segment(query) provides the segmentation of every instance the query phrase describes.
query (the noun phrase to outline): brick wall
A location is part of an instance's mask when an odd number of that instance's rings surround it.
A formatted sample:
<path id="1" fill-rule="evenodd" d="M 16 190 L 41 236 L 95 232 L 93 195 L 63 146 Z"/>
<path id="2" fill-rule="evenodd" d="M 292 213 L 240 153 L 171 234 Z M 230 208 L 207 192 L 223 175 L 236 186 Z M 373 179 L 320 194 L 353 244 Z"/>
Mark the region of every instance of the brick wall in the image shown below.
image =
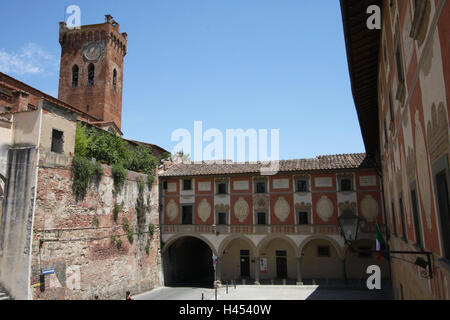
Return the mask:
<path id="1" fill-rule="evenodd" d="M 41 292 L 40 285 L 33 289 L 33 299 L 93 299 L 96 294 L 102 299 L 123 299 L 127 290 L 133 295 L 159 286 L 161 282 L 160 273 L 160 260 L 159 251 L 160 247 L 159 230 L 151 237 L 146 233 L 140 236 L 134 235 L 132 245 L 129 241 L 123 227 L 123 218 L 127 218 L 132 229 L 137 229 L 136 202 L 138 196 L 138 186 L 136 180 L 140 175 L 145 182 L 145 175 L 129 172 L 123 189 L 116 197 L 113 193 L 113 181 L 110 167 L 103 166 L 105 173 L 98 186 L 91 186 L 82 202 L 77 202 L 72 192 L 72 182 L 70 176 L 70 167 L 50 167 L 40 166 L 38 170 L 38 182 L 33 235 L 31 285 L 40 283 L 39 275 L 43 269 L 53 268 L 56 272 L 45 276 L 45 291 Z M 157 178 L 150 192 L 145 186 L 144 197 L 146 206 L 150 205 L 146 213 L 145 225 L 141 230 L 148 232 L 148 225 L 153 224 L 157 227 L 159 223 L 158 208 L 158 193 Z M 115 222 L 113 216 L 114 204 L 123 202 L 123 209 Z M 120 238 L 122 245 L 119 249 L 117 243 Z M 117 239 L 114 243 L 111 239 L 112 235 Z"/>

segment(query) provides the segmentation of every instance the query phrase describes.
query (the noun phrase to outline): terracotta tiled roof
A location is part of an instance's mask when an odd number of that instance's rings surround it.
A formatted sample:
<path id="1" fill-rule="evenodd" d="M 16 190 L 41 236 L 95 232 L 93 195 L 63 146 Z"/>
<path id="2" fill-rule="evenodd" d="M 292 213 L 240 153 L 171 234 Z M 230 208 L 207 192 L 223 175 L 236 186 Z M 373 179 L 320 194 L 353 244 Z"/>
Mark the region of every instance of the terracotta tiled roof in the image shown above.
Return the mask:
<path id="1" fill-rule="evenodd" d="M 288 172 L 311 171 L 348 169 L 375 168 L 375 163 L 367 157 L 365 153 L 359 153 L 355 154 L 346 154 L 319 156 L 315 158 L 309 159 L 279 160 L 279 172 Z M 256 163 L 236 163 L 228 161 L 218 163 L 211 162 L 193 163 L 185 163 L 175 164 L 168 168 L 165 172 L 159 175 L 164 177 L 185 176 L 214 175 L 231 174 L 240 174 L 244 173 L 251 174 L 260 172 L 261 168 L 268 168 L 268 164 Z"/>

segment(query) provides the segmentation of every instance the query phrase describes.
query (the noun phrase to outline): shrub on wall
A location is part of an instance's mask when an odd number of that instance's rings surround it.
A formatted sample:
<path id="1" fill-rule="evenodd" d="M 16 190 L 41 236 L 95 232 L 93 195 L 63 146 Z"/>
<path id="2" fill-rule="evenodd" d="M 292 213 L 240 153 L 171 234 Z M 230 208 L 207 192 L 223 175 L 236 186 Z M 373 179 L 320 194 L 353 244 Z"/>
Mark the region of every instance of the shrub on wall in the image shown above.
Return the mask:
<path id="1" fill-rule="evenodd" d="M 75 154 L 77 158 L 95 159 L 99 162 L 91 173 L 96 177 L 100 177 L 103 173 L 100 162 L 106 163 L 112 167 L 112 173 L 114 181 L 114 189 L 115 193 L 120 192 L 126 179 L 126 170 L 141 172 L 147 174 L 147 184 L 150 190 L 156 178 L 153 175 L 154 170 L 159 164 L 161 160 L 153 156 L 151 148 L 142 145 L 132 146 L 120 137 L 100 129 L 94 127 L 88 128 L 83 124 L 79 122 L 77 126 L 75 146 Z M 84 178 L 80 184 L 76 183 L 75 188 L 78 194 L 83 194 L 88 187 L 84 184 L 89 184 Z M 89 160 L 84 160 L 85 164 Z"/>
<path id="2" fill-rule="evenodd" d="M 130 225 L 128 220 L 125 216 L 122 221 L 123 225 L 123 230 L 125 231 L 129 231 L 130 227 Z"/>
<path id="3" fill-rule="evenodd" d="M 97 128 L 91 128 L 88 133 L 90 140 L 87 150 L 86 156 L 90 158 L 92 157 L 100 161 L 106 162 L 110 165 L 121 163 L 124 163 L 129 156 L 129 150 L 126 141 L 119 137 Z"/>
<path id="4" fill-rule="evenodd" d="M 158 165 L 158 159 L 151 154 L 151 149 L 142 145 L 138 145 L 138 146 L 130 150 L 128 156 L 126 166 L 128 170 L 137 171 L 141 171 L 147 174 L 152 173 L 153 169 Z"/>
<path id="5" fill-rule="evenodd" d="M 119 213 L 123 210 L 124 203 L 122 201 L 122 204 L 115 203 L 113 210 L 113 218 L 116 223 L 118 218 Z"/>
<path id="6" fill-rule="evenodd" d="M 155 225 L 153 224 L 151 224 L 147 227 L 149 227 L 149 233 L 150 237 L 154 237 L 153 236 L 155 232 Z"/>
<path id="7" fill-rule="evenodd" d="M 144 200 L 144 194 L 145 184 L 140 177 L 137 181 L 138 189 L 138 196 L 136 200 L 136 205 L 135 207 L 137 215 L 138 231 L 140 234 L 146 221 L 146 216 L 145 216 L 148 209 L 148 206 L 145 205 Z"/>
<path id="8" fill-rule="evenodd" d="M 114 184 L 114 190 L 117 194 L 122 188 L 125 182 L 127 174 L 127 170 L 121 165 L 123 164 L 114 164 L 112 167 L 112 173 Z"/>
<path id="9" fill-rule="evenodd" d="M 147 184 L 149 188 L 150 191 L 152 187 L 154 182 L 155 178 L 152 174 L 148 174 L 147 177 Z"/>
<path id="10" fill-rule="evenodd" d="M 93 127 L 87 129 L 85 125 L 77 123 L 75 154 L 79 156 L 90 158 L 94 158 L 98 161 L 108 163 L 109 165 L 120 164 L 127 170 L 136 171 L 141 171 L 147 174 L 152 174 L 154 169 L 159 165 L 160 159 L 153 156 L 151 148 L 143 145 L 132 146 L 125 140 L 120 137 L 100 129 Z"/>
<path id="11" fill-rule="evenodd" d="M 128 230 L 127 235 L 128 241 L 131 243 L 129 244 L 133 244 L 134 238 L 134 234 L 133 230 L 129 229 L 131 230 Z"/>
<path id="12" fill-rule="evenodd" d="M 77 125 L 76 129 L 75 146 L 75 154 L 79 156 L 86 157 L 88 152 L 88 146 L 90 145 L 92 138 L 87 134 L 85 126 L 80 122 L 78 122 Z"/>
<path id="13" fill-rule="evenodd" d="M 72 161 L 71 171 L 71 175 L 73 182 L 72 188 L 75 195 L 78 199 L 82 199 L 85 195 L 91 181 L 100 181 L 103 171 L 101 164 L 97 163 L 93 163 L 86 158 L 79 156 L 75 156 Z"/>

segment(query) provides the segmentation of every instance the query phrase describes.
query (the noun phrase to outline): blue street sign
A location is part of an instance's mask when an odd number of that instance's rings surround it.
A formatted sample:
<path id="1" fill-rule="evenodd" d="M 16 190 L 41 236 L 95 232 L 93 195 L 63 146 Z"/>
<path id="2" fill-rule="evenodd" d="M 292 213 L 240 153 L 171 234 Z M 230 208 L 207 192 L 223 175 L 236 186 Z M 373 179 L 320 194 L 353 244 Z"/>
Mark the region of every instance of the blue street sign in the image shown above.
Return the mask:
<path id="1" fill-rule="evenodd" d="M 49 268 L 51 269 L 44 269 L 42 272 L 43 275 L 51 274 L 55 273 L 55 269 L 53 268 Z"/>

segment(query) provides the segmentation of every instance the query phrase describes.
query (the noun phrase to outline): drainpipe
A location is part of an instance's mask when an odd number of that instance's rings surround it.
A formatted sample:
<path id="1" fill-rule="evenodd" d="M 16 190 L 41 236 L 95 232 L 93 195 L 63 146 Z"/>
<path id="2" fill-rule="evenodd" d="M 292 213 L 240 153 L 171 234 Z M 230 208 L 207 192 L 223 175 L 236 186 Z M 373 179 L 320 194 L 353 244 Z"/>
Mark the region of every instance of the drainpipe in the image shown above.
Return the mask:
<path id="1" fill-rule="evenodd" d="M 31 224 L 30 235 L 30 241 L 29 267 L 27 279 L 28 287 L 28 300 L 33 300 L 33 291 L 31 287 L 31 278 L 32 272 L 31 268 L 33 251 L 32 252 L 33 240 L 33 235 L 34 223 L 36 207 L 37 187 L 38 181 L 39 161 L 40 155 L 40 145 L 42 128 L 43 116 L 43 106 L 44 100 L 39 101 L 38 109 L 39 115 L 38 119 L 39 127 L 38 131 L 36 148 L 37 150 L 35 168 L 35 173 L 34 190 L 32 208 Z"/>

